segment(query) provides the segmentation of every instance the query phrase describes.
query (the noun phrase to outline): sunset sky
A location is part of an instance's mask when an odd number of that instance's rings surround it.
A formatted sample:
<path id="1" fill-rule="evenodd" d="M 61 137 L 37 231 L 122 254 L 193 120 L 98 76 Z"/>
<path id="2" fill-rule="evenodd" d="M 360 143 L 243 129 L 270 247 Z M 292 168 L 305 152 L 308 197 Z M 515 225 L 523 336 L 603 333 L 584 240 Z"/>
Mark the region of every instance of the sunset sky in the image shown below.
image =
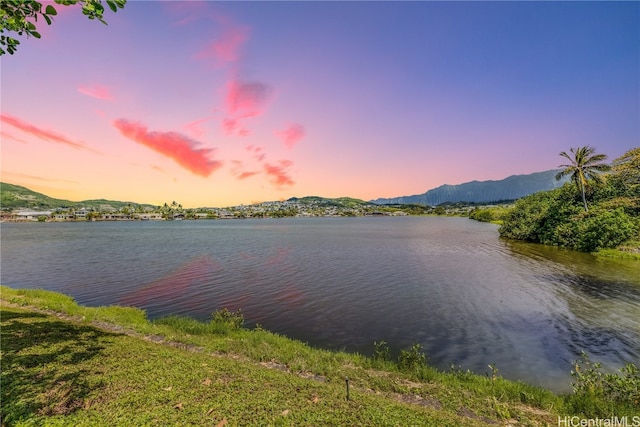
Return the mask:
<path id="1" fill-rule="evenodd" d="M 613 159 L 640 145 L 640 2 L 307 2 L 129 1 L 123 10 L 104 12 L 108 25 L 86 19 L 78 7 L 55 6 L 60 12 L 51 26 L 39 21 L 41 39 L 23 39 L 16 53 L 1 58 L 1 179 L 58 198 L 77 200 L 100 198 L 156 204 L 176 201 L 187 207 L 219 207 L 313 195 L 329 197 L 349 196 L 364 199 L 418 194 L 440 185 L 494 179 L 557 168 L 563 161 L 558 152 L 589 144 Z"/>

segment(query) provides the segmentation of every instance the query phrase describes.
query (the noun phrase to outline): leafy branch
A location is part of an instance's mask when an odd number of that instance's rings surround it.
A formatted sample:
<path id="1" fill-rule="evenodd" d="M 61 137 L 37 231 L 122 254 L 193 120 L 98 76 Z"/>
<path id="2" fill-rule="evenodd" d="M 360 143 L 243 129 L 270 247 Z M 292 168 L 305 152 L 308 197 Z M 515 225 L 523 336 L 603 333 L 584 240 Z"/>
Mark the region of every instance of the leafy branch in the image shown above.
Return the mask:
<path id="1" fill-rule="evenodd" d="M 21 36 L 41 38 L 41 34 L 37 30 L 36 24 L 40 18 L 50 25 L 53 21 L 53 17 L 57 15 L 57 11 L 55 7 L 49 4 L 44 7 L 40 1 L 30 0 L 0 0 L 0 56 L 8 53 L 14 55 L 20 42 L 14 36 Z M 55 3 L 64 6 L 69 6 L 78 4 L 82 5 L 82 13 L 90 19 L 99 21 L 106 25 L 108 23 L 103 19 L 105 8 L 101 0 L 55 0 Z M 114 12 L 125 7 L 126 0 L 104 0 L 108 7 Z"/>

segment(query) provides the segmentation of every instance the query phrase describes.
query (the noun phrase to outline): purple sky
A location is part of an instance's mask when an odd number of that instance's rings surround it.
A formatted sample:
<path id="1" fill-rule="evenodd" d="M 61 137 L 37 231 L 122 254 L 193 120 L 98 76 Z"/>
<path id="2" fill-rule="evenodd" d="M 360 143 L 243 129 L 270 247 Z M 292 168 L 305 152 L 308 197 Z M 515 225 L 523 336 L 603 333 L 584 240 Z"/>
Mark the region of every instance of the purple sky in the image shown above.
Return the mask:
<path id="1" fill-rule="evenodd" d="M 78 8 L 56 6 L 60 13 L 51 26 L 41 28 L 43 38 L 23 40 L 15 56 L 2 56 L 2 181 L 26 186 L 52 196 L 72 199 L 107 198 L 159 204 L 176 200 L 186 207 L 223 206 L 309 195 L 370 199 L 421 193 L 439 185 L 491 179 L 551 169 L 564 162 L 557 153 L 582 145 L 592 145 L 612 159 L 640 144 L 640 2 L 168 2 L 130 0 L 122 11 L 104 13 L 109 26 L 87 20 Z"/>

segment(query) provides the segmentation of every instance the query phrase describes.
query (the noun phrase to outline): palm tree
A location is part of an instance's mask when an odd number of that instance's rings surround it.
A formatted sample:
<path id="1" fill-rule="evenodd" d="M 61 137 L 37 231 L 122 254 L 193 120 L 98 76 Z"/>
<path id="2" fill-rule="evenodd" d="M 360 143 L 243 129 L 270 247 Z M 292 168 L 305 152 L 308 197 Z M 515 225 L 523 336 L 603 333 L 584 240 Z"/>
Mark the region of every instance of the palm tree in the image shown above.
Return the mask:
<path id="1" fill-rule="evenodd" d="M 576 185 L 581 192 L 585 211 L 589 211 L 586 200 L 586 188 L 589 180 L 600 183 L 601 179 L 598 173 L 610 170 L 610 165 L 602 162 L 607 159 L 607 155 L 603 154 L 595 154 L 595 148 L 588 146 L 569 149 L 573 156 L 571 156 L 563 151 L 559 155 L 566 158 L 572 163 L 560 165 L 563 169 L 555 175 L 556 180 L 560 180 L 563 176 L 571 175 L 571 179 Z"/>

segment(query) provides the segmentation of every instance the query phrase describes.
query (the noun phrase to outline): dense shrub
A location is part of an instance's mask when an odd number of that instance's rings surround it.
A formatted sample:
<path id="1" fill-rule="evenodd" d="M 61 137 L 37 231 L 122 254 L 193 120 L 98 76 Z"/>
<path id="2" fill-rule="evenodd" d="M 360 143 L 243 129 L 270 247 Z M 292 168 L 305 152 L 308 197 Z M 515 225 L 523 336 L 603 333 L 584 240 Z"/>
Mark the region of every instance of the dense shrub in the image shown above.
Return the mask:
<path id="1" fill-rule="evenodd" d="M 616 247 L 638 236 L 640 229 L 640 198 L 625 196 L 626 188 L 614 185 L 615 180 L 606 180 L 603 184 L 593 185 L 589 191 L 591 208 L 588 212 L 583 209 L 579 193 L 573 184 L 569 183 L 558 189 L 534 194 L 518 200 L 513 208 L 506 216 L 500 230 L 501 236 L 509 238 L 564 247 L 587 252 Z"/>
<path id="2" fill-rule="evenodd" d="M 583 352 L 580 359 L 574 362 L 571 374 L 574 380 L 572 386 L 574 394 L 567 396 L 567 405 L 572 413 L 579 414 L 592 418 L 601 417 L 609 417 L 615 414 L 622 416 L 635 414 L 640 407 L 640 369 L 635 365 L 630 363 L 620 369 L 620 374 L 608 373 L 603 372 L 600 363 L 592 363 L 587 354 Z"/>
<path id="3" fill-rule="evenodd" d="M 481 222 L 490 222 L 494 220 L 496 220 L 495 219 L 490 209 L 482 209 L 476 208 L 471 211 L 469 215 L 470 218 Z"/>
<path id="4" fill-rule="evenodd" d="M 571 217 L 569 222 L 563 223 L 556 228 L 556 234 L 551 243 L 580 251 L 591 252 L 603 249 L 615 247 L 635 236 L 638 231 L 638 220 L 626 214 L 621 207 L 614 210 L 600 209 L 580 213 Z"/>
<path id="5" fill-rule="evenodd" d="M 579 195 L 572 186 L 567 184 L 561 188 L 545 192 L 539 192 L 518 200 L 513 208 L 506 216 L 499 233 L 504 237 L 533 242 L 549 244 L 554 244 L 554 237 L 557 227 L 567 221 L 581 210 Z"/>

